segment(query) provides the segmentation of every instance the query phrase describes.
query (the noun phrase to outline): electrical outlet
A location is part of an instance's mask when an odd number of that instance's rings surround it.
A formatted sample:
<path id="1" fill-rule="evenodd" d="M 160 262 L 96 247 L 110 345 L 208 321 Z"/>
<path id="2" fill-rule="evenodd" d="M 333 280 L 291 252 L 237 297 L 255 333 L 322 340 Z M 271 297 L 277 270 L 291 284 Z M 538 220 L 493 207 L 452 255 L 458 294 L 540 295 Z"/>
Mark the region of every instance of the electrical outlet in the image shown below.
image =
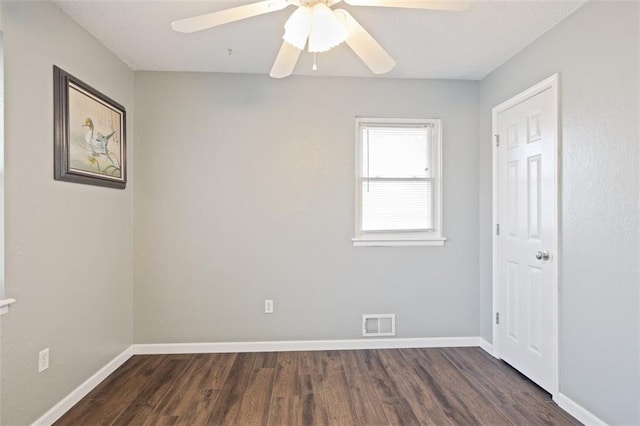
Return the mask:
<path id="1" fill-rule="evenodd" d="M 47 348 L 39 352 L 39 358 L 38 367 L 39 373 L 41 373 L 47 369 L 49 368 L 49 348 Z"/>
<path id="2" fill-rule="evenodd" d="M 264 312 L 269 314 L 274 312 L 274 307 L 273 300 L 265 300 L 264 308 Z"/>

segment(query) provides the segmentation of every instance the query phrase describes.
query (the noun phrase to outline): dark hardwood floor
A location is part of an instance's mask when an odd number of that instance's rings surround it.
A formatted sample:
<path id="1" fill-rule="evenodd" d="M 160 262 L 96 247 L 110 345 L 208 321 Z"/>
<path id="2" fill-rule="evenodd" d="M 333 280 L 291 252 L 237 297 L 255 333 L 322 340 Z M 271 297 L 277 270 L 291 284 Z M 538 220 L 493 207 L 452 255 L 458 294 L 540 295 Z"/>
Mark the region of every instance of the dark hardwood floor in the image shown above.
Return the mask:
<path id="1" fill-rule="evenodd" d="M 325 424 L 342 425 L 430 424 L 441 425 L 532 425 L 553 424 L 572 425 L 580 424 L 551 401 L 550 396 L 506 364 L 493 358 L 478 348 L 447 348 L 443 349 L 418 349 L 175 355 L 134 356 L 103 382 L 58 421 L 57 425 L 106 424 L 129 425 L 153 425 L 176 424 L 299 425 Z"/>

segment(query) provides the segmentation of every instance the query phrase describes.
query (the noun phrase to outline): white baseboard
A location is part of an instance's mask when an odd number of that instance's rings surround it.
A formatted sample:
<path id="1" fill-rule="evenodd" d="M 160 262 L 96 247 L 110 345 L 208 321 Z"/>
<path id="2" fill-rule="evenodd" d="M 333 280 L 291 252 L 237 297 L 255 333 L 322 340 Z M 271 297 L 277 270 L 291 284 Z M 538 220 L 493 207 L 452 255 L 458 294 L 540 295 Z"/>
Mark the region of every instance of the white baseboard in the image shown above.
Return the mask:
<path id="1" fill-rule="evenodd" d="M 298 351 L 331 350 L 385 349 L 398 348 L 425 348 L 481 346 L 480 337 L 450 337 L 446 338 L 395 338 L 373 339 L 329 340 L 287 341 L 245 342 L 186 343 L 172 344 L 133 344 L 133 353 L 137 355 L 203 353 L 263 352 Z"/>
<path id="2" fill-rule="evenodd" d="M 562 393 L 559 393 L 556 401 L 558 406 L 574 417 L 583 424 L 589 426 L 605 426 L 608 424 L 586 409 Z"/>
<path id="3" fill-rule="evenodd" d="M 481 349 L 482 349 L 489 354 L 494 357 L 497 358 L 496 354 L 494 350 L 493 344 L 488 342 L 488 341 L 481 337 L 479 337 L 479 345 Z"/>
<path id="4" fill-rule="evenodd" d="M 32 426 L 48 426 L 54 423 L 66 413 L 70 409 L 119 367 L 127 361 L 133 354 L 132 347 L 129 347 L 111 361 L 74 390 L 38 419 L 34 422 Z"/>

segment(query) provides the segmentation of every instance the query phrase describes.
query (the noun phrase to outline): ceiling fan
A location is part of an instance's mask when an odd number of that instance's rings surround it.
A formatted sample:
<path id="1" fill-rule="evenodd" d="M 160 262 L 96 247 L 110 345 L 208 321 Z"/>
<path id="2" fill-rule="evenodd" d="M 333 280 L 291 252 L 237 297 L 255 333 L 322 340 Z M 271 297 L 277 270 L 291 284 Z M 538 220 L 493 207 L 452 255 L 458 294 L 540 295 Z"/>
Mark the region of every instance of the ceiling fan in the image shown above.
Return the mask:
<path id="1" fill-rule="evenodd" d="M 344 41 L 375 74 L 383 74 L 394 68 L 395 62 L 376 40 L 344 9 L 332 9 L 343 0 L 264 0 L 246 5 L 175 21 L 171 25 L 173 30 L 184 33 L 190 33 L 256 16 L 278 11 L 292 5 L 297 7 L 285 24 L 284 40 L 269 75 L 275 78 L 281 78 L 291 75 L 301 53 L 305 48 L 313 54 L 327 51 Z M 344 0 L 348 4 L 354 6 L 366 6 L 457 11 L 466 10 L 472 3 L 468 0 Z"/>

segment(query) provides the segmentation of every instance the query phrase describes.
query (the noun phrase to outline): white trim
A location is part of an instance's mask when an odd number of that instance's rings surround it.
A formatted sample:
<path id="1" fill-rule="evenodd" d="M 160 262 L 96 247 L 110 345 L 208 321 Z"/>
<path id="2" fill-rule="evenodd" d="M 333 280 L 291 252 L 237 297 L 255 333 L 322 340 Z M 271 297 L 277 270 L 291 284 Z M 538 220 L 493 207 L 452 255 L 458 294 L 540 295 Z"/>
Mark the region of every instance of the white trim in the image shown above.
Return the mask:
<path id="1" fill-rule="evenodd" d="M 554 398 L 560 408 L 561 408 L 585 425 L 592 426 L 605 426 L 608 424 L 592 413 L 562 393 L 559 393 L 556 399 Z"/>
<path id="2" fill-rule="evenodd" d="M 352 241 L 354 247 L 373 247 L 396 246 L 444 246 L 447 238 L 403 239 L 375 238 L 360 237 L 358 238 L 353 238 Z"/>
<path id="3" fill-rule="evenodd" d="M 139 344 L 133 345 L 133 354 L 138 355 L 169 354 L 205 353 L 273 352 L 288 351 L 346 350 L 377 349 L 410 348 L 470 347 L 480 346 L 480 337 L 444 337 L 442 338 L 398 338 L 334 340 L 283 341 L 245 342 L 179 343 Z"/>
<path id="4" fill-rule="evenodd" d="M 14 299 L 9 298 L 7 299 L 0 300 L 0 315 L 7 313 L 9 310 L 10 305 L 16 302 L 16 300 Z"/>
<path id="5" fill-rule="evenodd" d="M 117 356 L 69 394 L 34 422 L 32 426 L 50 425 L 54 423 L 98 385 L 123 364 L 134 354 L 131 345 Z"/>
<path id="6" fill-rule="evenodd" d="M 480 348 L 492 356 L 497 358 L 497 356 L 494 350 L 494 348 L 493 344 L 484 339 L 485 338 L 480 337 L 480 345 L 479 343 Z"/>
<path id="7" fill-rule="evenodd" d="M 551 249 L 556 258 L 555 266 L 552 273 L 552 340 L 553 372 L 551 393 L 554 400 L 559 396 L 559 355 L 558 351 L 559 325 L 558 287 L 560 262 L 559 243 L 559 218 L 561 194 L 560 177 L 561 128 L 559 85 L 559 74 L 556 73 L 543 81 L 500 104 L 492 109 L 492 134 L 491 138 L 492 154 L 492 210 L 492 307 L 492 327 L 494 356 L 500 359 L 498 326 L 495 322 L 495 316 L 499 306 L 498 251 L 498 245 L 497 236 L 495 231 L 498 220 L 498 148 L 494 142 L 494 137 L 498 132 L 498 126 L 497 122 L 498 114 L 546 90 L 551 90 L 554 110 L 552 114 L 556 121 L 556 136 L 555 140 L 556 146 L 556 214 L 553 218 L 553 226 L 556 238 Z"/>

